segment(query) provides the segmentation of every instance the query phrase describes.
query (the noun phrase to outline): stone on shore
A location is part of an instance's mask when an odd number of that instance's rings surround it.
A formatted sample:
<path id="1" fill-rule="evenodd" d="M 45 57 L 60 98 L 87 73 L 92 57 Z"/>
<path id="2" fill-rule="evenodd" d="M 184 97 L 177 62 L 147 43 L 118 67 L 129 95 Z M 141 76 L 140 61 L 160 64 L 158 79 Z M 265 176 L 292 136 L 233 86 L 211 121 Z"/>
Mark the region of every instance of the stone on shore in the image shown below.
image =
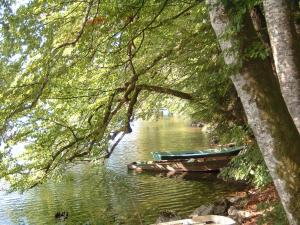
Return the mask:
<path id="1" fill-rule="evenodd" d="M 162 211 L 156 221 L 156 224 L 160 223 L 173 221 L 180 220 L 181 218 L 180 216 L 173 211 L 167 210 L 166 211 Z"/>
<path id="2" fill-rule="evenodd" d="M 211 204 L 203 205 L 197 208 L 190 216 L 191 217 L 199 216 L 212 215 L 221 215 L 226 216 L 228 215 L 227 211 L 230 206 L 230 202 L 226 199 L 224 198 Z"/>

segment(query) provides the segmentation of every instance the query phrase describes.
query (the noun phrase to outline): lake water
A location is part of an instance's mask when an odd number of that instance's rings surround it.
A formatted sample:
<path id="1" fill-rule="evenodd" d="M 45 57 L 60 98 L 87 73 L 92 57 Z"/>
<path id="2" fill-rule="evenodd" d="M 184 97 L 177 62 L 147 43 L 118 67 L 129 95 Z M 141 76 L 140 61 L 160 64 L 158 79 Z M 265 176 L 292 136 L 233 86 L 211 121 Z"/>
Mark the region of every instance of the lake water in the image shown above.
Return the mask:
<path id="1" fill-rule="evenodd" d="M 202 204 L 208 203 L 225 195 L 241 188 L 233 184 L 224 183 L 213 174 L 182 174 L 174 176 L 166 174 L 135 173 L 127 170 L 126 165 L 133 161 L 151 159 L 150 151 L 160 150 L 195 150 L 208 146 L 207 138 L 199 128 L 190 127 L 188 121 L 171 118 L 148 122 L 140 121 L 133 123 L 133 132 L 125 137 L 116 149 L 114 153 L 106 163 L 97 167 L 93 167 L 87 164 L 76 166 L 69 171 L 67 177 L 60 183 L 48 183 L 21 194 L 0 192 L 0 225 L 21 224 L 32 225 L 55 224 L 68 224 L 73 225 L 77 224 L 122 225 L 145 225 L 154 223 L 160 212 L 166 210 L 172 210 L 183 216 L 187 216 L 196 208 Z M 58 221 L 53 217 L 57 211 L 66 211 L 70 214 L 66 221 Z"/>

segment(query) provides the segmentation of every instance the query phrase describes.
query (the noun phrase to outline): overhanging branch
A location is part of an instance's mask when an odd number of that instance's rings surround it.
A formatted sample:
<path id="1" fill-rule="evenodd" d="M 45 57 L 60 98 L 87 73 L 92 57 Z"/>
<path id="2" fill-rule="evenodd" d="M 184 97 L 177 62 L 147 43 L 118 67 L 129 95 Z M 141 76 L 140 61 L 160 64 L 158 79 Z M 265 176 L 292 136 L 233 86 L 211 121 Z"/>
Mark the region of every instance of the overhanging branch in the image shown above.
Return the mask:
<path id="1" fill-rule="evenodd" d="M 152 92 L 154 92 L 158 93 L 171 95 L 179 98 L 189 100 L 193 100 L 194 98 L 191 94 L 187 93 L 172 89 L 166 87 L 156 86 L 144 84 L 141 84 L 136 86 L 136 88 L 140 90 L 144 90 Z"/>
<path id="2" fill-rule="evenodd" d="M 76 37 L 73 41 L 69 41 L 61 44 L 53 50 L 55 51 L 68 46 L 71 45 L 75 45 L 80 39 L 83 34 L 84 30 L 88 20 L 89 15 L 91 11 L 93 5 L 93 1 L 89 2 L 87 7 L 85 16 L 84 21 Z"/>

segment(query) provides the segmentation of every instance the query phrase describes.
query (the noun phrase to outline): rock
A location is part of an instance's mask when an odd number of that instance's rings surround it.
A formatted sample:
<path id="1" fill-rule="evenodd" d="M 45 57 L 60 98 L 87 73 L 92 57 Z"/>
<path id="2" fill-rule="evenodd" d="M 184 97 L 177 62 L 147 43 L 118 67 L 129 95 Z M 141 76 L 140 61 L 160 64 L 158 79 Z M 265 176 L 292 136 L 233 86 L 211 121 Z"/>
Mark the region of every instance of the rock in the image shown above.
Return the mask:
<path id="1" fill-rule="evenodd" d="M 247 203 L 247 199 L 244 197 L 239 196 L 236 196 L 232 197 L 227 197 L 226 199 L 229 201 L 230 205 L 234 205 L 237 208 L 243 208 Z"/>
<path id="2" fill-rule="evenodd" d="M 230 206 L 228 210 L 228 214 L 229 216 L 234 218 L 235 217 L 238 215 L 238 211 L 235 206 Z"/>
<path id="3" fill-rule="evenodd" d="M 62 221 L 67 219 L 68 217 L 68 212 L 62 211 L 64 212 L 56 212 L 55 217 L 56 219 L 61 220 L 62 220 Z"/>
<path id="4" fill-rule="evenodd" d="M 220 200 L 213 203 L 214 204 L 203 205 L 197 208 L 190 216 L 191 217 L 197 216 L 214 215 L 221 215 L 226 216 L 228 215 L 227 211 L 230 206 L 230 202 L 226 199 L 222 199 Z"/>
<path id="5" fill-rule="evenodd" d="M 156 221 L 156 224 L 160 223 L 173 221 L 180 220 L 181 218 L 180 216 L 173 211 L 167 210 L 166 211 L 162 211 Z"/>
<path id="6" fill-rule="evenodd" d="M 237 221 L 237 222 L 241 224 L 243 219 L 243 218 L 240 217 L 238 211 L 238 209 L 236 207 L 232 206 L 228 209 L 228 216 L 233 219 Z"/>
<path id="7" fill-rule="evenodd" d="M 239 196 L 234 196 L 232 197 L 226 197 L 227 200 L 232 204 L 234 204 L 238 202 L 243 198 Z"/>
<path id="8" fill-rule="evenodd" d="M 231 206 L 228 210 L 228 216 L 231 217 L 231 218 L 236 220 L 240 223 L 242 223 L 243 220 L 254 216 L 256 215 L 252 212 L 243 210 L 238 210 L 235 206 Z"/>
<path id="9" fill-rule="evenodd" d="M 247 192 L 243 191 L 241 192 L 235 192 L 234 195 L 226 197 L 227 200 L 229 201 L 230 205 L 234 205 L 235 207 L 240 208 L 244 206 L 245 206 L 245 205 L 248 201 L 248 196 Z"/>
<path id="10" fill-rule="evenodd" d="M 228 215 L 227 210 L 228 210 L 230 206 L 230 202 L 225 198 L 226 199 L 222 199 L 214 203 L 213 214 L 217 215 L 221 215 L 226 216 Z"/>
<path id="11" fill-rule="evenodd" d="M 190 215 L 189 216 L 189 217 L 200 216 L 208 215 L 213 214 L 213 210 L 214 206 L 213 204 L 209 204 L 207 205 L 202 205 L 194 210 L 194 212 Z"/>

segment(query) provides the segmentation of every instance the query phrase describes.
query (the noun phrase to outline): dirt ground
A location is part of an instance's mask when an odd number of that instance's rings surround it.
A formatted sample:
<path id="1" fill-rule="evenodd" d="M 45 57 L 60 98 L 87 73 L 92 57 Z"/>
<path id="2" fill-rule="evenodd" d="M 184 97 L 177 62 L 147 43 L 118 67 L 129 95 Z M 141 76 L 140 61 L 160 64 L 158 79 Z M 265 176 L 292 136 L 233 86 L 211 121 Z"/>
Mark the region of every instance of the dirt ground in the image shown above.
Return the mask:
<path id="1" fill-rule="evenodd" d="M 243 209 L 244 210 L 250 212 L 253 216 L 244 220 L 242 224 L 245 225 L 253 225 L 257 224 L 257 219 L 262 216 L 264 212 L 259 210 L 256 206 L 260 203 L 273 203 L 279 201 L 279 197 L 277 192 L 273 184 L 261 189 L 251 189 L 247 190 L 247 202 Z"/>

